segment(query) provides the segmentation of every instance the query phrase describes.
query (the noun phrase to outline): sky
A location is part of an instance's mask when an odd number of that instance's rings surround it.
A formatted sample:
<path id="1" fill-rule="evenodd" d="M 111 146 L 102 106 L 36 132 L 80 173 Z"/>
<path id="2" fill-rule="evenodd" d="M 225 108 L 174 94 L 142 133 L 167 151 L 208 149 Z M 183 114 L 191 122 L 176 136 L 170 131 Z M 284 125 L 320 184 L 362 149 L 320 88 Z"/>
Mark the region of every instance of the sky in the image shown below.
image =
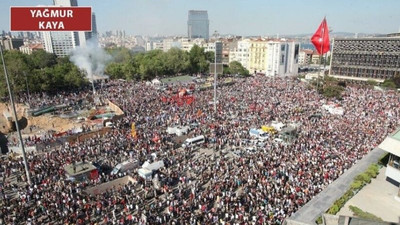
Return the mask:
<path id="1" fill-rule="evenodd" d="M 136 35 L 176 35 L 185 36 L 187 32 L 187 19 L 189 10 L 207 10 L 210 22 L 210 35 L 217 31 L 221 34 L 231 34 L 245 36 L 260 36 L 306 34 L 315 32 L 325 15 L 328 25 L 333 32 L 370 33 L 379 33 L 383 34 L 399 32 L 400 26 L 400 0 L 394 0 L 257 0 L 78 0 L 79 6 L 92 6 L 96 16 L 98 30 L 101 34 L 106 31 L 125 30 L 127 34 Z M 0 0 L 0 30 L 9 31 L 10 6 L 26 6 L 51 5 L 53 0 Z"/>

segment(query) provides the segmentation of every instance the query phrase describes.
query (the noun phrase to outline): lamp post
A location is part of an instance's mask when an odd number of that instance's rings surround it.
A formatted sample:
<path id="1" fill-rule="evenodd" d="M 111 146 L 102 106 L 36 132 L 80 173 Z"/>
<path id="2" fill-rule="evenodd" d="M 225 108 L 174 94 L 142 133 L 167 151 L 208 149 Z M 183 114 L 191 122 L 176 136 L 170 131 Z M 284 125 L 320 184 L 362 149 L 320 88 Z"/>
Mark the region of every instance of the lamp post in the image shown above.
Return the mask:
<path id="1" fill-rule="evenodd" d="M 215 51 L 214 68 L 214 111 L 216 114 L 217 108 L 216 104 L 217 98 L 217 92 L 216 88 L 217 84 L 216 81 L 217 83 L 217 42 L 215 42 Z"/>
<path id="2" fill-rule="evenodd" d="M 23 74 L 24 73 L 26 84 L 28 99 L 30 109 L 31 107 L 31 101 L 29 89 L 28 83 L 27 76 L 24 70 Z"/>
<path id="3" fill-rule="evenodd" d="M 16 128 L 18 134 L 20 145 L 22 150 L 22 154 L 24 163 L 25 170 L 28 184 L 31 185 L 31 180 L 28 165 L 27 161 L 26 156 L 24 145 L 21 133 L 19 128 L 18 119 L 15 106 L 13 97 L 9 81 L 9 79 L 6 67 L 3 53 L 2 45 L 0 43 L 0 52 L 3 65 L 4 72 L 8 90 L 11 104 L 14 116 L 14 117 Z"/>

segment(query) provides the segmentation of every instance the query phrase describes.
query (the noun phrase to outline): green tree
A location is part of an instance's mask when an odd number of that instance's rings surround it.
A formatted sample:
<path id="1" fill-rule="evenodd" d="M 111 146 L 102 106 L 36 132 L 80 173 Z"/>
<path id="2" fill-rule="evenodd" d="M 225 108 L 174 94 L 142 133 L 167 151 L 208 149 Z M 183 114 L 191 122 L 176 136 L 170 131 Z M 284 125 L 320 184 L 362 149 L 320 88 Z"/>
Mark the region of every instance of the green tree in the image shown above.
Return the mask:
<path id="1" fill-rule="evenodd" d="M 387 79 L 382 83 L 382 87 L 389 88 L 393 89 L 396 88 L 396 84 L 393 80 Z"/>
<path id="2" fill-rule="evenodd" d="M 124 74 L 124 68 L 123 68 L 125 64 L 120 63 L 116 63 L 114 62 L 109 64 L 108 64 L 105 70 L 106 74 L 108 74 L 109 75 L 111 79 L 124 79 L 126 78 Z"/>
<path id="3" fill-rule="evenodd" d="M 188 70 L 190 66 L 189 57 L 188 53 L 184 51 L 177 48 L 171 48 L 165 55 L 165 67 L 166 69 L 165 74 L 172 75 L 188 71 Z"/>
<path id="4" fill-rule="evenodd" d="M 328 85 L 330 86 L 325 86 L 323 89 L 323 94 L 325 97 L 332 98 L 340 98 L 342 93 L 344 90 L 344 88 L 340 86 L 336 85 Z"/>
<path id="5" fill-rule="evenodd" d="M 194 45 L 191 49 L 189 53 L 189 55 L 190 67 L 189 72 L 194 73 L 204 72 L 208 72 L 209 68 L 209 61 L 207 61 L 206 54 L 204 51 L 204 48 L 202 48 L 196 45 Z"/>
<path id="6" fill-rule="evenodd" d="M 376 86 L 378 84 L 377 81 L 376 81 L 372 79 L 368 79 L 367 81 L 367 85 L 372 86 Z"/>
<path id="7" fill-rule="evenodd" d="M 44 68 L 47 67 L 51 67 L 57 64 L 57 58 L 55 54 L 47 53 L 47 52 L 43 50 L 39 50 L 37 51 L 33 51 L 31 55 L 29 57 L 32 64 L 31 66 L 36 69 Z"/>
<path id="8" fill-rule="evenodd" d="M 245 68 L 244 68 L 240 62 L 236 61 L 232 61 L 229 65 L 229 70 L 230 74 L 234 74 L 249 75 L 249 71 Z"/>

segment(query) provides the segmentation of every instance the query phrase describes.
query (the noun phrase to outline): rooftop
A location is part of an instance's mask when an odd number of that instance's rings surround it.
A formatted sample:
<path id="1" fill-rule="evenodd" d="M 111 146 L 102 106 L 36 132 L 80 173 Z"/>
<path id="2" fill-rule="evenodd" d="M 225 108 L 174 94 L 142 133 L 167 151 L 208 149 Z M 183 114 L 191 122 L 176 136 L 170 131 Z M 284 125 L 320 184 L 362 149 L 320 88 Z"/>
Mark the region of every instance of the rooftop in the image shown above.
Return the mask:
<path id="1" fill-rule="evenodd" d="M 389 136 L 384 139 L 384 140 L 378 147 L 383 150 L 390 153 L 395 155 L 400 156 L 400 128 L 399 128 Z"/>
<path id="2" fill-rule="evenodd" d="M 73 165 L 74 164 L 69 164 L 65 166 L 64 165 L 64 169 L 68 175 L 73 176 L 74 176 L 86 173 L 91 171 L 97 168 L 90 163 L 77 162 L 75 165 L 76 166 L 76 170 L 74 172 Z"/>

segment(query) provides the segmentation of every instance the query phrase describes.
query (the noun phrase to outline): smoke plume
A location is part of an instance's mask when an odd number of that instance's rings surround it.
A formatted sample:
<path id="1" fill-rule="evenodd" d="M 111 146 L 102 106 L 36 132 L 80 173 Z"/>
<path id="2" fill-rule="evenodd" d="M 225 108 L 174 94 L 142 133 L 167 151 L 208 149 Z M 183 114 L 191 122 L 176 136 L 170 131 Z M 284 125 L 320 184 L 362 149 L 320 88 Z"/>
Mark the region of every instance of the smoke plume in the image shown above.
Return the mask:
<path id="1" fill-rule="evenodd" d="M 97 42 L 95 38 L 92 38 L 87 41 L 85 46 L 80 46 L 74 49 L 71 53 L 70 57 L 70 61 L 74 63 L 78 67 L 82 70 L 86 71 L 86 75 L 88 80 L 92 82 L 92 81 L 100 78 L 109 77 L 106 75 L 104 75 L 104 71 L 107 61 L 111 60 L 111 56 L 106 53 L 103 49 L 99 47 Z"/>

